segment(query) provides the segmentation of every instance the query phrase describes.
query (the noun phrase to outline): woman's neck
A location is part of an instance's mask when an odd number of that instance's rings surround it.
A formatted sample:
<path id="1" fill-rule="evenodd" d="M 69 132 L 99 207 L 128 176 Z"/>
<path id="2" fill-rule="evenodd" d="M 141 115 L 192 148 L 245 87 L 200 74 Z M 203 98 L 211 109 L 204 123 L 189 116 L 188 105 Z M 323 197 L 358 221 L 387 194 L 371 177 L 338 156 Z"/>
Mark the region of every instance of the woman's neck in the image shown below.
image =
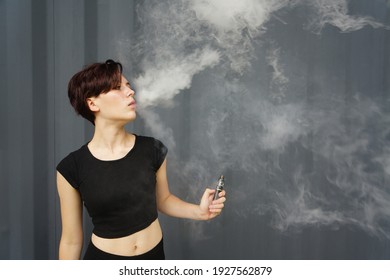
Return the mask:
<path id="1" fill-rule="evenodd" d="M 129 146 L 129 135 L 126 131 L 124 126 L 106 125 L 104 126 L 100 125 L 96 125 L 94 135 L 92 139 L 89 144 L 89 146 L 99 150 L 105 150 L 114 153 L 119 150 L 121 150 Z"/>

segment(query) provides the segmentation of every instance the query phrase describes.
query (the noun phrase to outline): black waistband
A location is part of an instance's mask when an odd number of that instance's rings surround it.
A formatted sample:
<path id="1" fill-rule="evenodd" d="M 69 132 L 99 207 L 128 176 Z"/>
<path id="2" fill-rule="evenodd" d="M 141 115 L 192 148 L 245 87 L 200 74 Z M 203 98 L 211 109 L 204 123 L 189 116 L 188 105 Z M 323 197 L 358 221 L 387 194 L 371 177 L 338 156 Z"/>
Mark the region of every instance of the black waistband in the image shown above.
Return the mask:
<path id="1" fill-rule="evenodd" d="M 129 256 L 124 256 L 112 254 L 104 251 L 98 248 L 90 241 L 87 249 L 83 259 L 86 260 L 164 260 L 165 258 L 163 243 L 163 238 L 154 248 L 149 251 L 139 255 Z"/>

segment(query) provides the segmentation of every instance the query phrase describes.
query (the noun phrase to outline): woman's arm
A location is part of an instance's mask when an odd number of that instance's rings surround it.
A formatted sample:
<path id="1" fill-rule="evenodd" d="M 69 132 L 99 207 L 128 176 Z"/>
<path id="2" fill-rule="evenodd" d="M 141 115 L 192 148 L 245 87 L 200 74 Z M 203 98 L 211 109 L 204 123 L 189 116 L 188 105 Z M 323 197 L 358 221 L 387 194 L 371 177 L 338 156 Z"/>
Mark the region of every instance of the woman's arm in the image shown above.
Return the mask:
<path id="1" fill-rule="evenodd" d="M 59 249 L 59 259 L 80 259 L 81 251 L 83 243 L 82 216 L 82 211 L 83 211 L 81 198 L 79 192 L 71 186 L 65 178 L 57 171 L 57 186 L 60 199 L 62 227 L 62 231 Z"/>
<path id="2" fill-rule="evenodd" d="M 208 220 L 213 218 L 220 214 L 224 206 L 225 198 L 225 191 L 221 191 L 219 199 L 213 201 L 213 195 L 216 190 L 206 189 L 202 197 L 199 205 L 189 203 L 182 200 L 170 193 L 168 183 L 166 171 L 166 159 L 157 172 L 157 184 L 156 189 L 158 210 L 163 213 L 170 216 L 198 220 Z"/>

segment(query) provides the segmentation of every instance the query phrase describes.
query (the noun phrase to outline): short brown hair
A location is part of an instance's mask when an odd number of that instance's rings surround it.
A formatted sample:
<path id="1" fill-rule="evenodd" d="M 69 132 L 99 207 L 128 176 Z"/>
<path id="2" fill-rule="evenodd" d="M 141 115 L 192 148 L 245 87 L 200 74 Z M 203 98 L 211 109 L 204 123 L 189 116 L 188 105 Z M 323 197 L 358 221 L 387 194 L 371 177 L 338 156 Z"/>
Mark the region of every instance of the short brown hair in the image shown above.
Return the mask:
<path id="1" fill-rule="evenodd" d="M 88 120 L 94 125 L 95 117 L 94 113 L 90 110 L 86 100 L 91 97 L 96 97 L 102 93 L 106 93 L 115 88 L 121 83 L 122 71 L 123 71 L 122 64 L 109 59 L 104 63 L 95 63 L 85 67 L 85 68 L 74 75 L 70 80 L 68 86 L 68 95 L 70 102 L 77 114 Z"/>

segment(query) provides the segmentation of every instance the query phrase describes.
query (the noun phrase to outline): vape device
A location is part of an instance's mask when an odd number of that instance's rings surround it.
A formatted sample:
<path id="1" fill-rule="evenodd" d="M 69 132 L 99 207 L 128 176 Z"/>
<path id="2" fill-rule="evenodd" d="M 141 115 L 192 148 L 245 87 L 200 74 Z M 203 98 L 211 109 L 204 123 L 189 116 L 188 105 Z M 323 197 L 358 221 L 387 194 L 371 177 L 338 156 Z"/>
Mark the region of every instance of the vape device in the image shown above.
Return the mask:
<path id="1" fill-rule="evenodd" d="M 222 174 L 219 179 L 215 190 L 216 190 L 214 196 L 213 200 L 215 200 L 219 198 L 219 193 L 223 190 L 224 184 L 224 177 Z"/>

